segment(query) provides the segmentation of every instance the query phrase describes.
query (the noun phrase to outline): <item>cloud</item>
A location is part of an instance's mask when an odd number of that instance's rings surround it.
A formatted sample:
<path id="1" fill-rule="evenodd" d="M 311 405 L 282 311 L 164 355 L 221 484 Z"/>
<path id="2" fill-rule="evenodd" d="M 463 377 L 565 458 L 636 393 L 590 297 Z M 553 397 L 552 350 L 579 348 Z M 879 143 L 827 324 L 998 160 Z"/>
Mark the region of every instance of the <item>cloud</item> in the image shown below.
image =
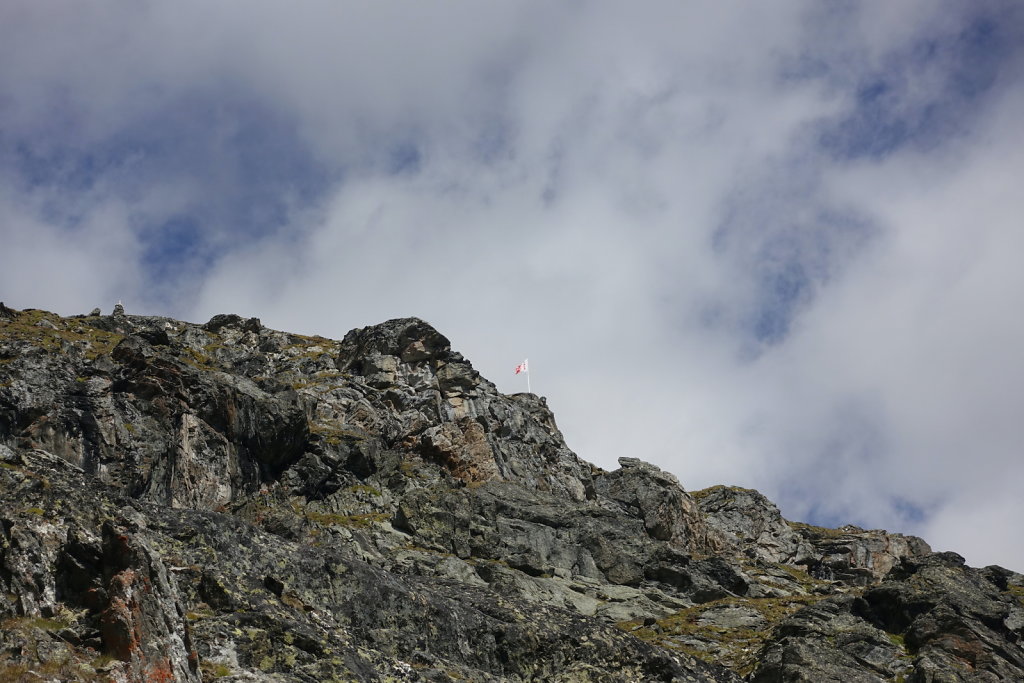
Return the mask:
<path id="1" fill-rule="evenodd" d="M 1022 12 L 1012 3 L 778 3 L 732 7 L 714 3 L 652 3 L 640 9 L 610 2 L 390 5 L 314 2 L 296 8 L 250 3 L 112 3 L 86 10 L 74 4 L 8 3 L 0 12 L 0 176 L 4 181 L 0 286 L 11 304 L 78 312 L 123 297 L 132 309 L 201 319 L 224 310 L 259 316 L 271 326 L 334 336 L 394 316 L 417 315 L 430 321 L 505 391 L 523 390 L 511 368 L 529 355 L 534 389 L 548 396 L 571 447 L 606 468 L 622 455 L 643 457 L 675 472 L 691 489 L 725 481 L 760 488 L 794 517 L 827 523 L 852 522 L 923 534 L 934 546 L 967 552 L 969 561 L 1024 567 L 1024 555 L 1000 540 L 1012 536 L 1013 481 L 1024 480 L 1013 450 L 1020 443 L 1021 327 L 1012 312 L 1023 286 L 1012 258 L 1022 247 L 1014 221 L 1022 208 L 1013 183 L 1024 165 L 1020 150 Z"/>
<path id="2" fill-rule="evenodd" d="M 49 306 L 85 312 L 102 303 L 110 302 L 111 309 L 120 292 L 137 289 L 140 278 L 137 259 L 137 244 L 124 206 L 114 201 L 91 207 L 88 218 L 81 221 L 70 231 L 55 227 L 38 216 L 48 212 L 36 205 L 28 205 L 6 192 L 0 193 L 0 254 L 0 296 L 10 305 L 20 308 Z"/>

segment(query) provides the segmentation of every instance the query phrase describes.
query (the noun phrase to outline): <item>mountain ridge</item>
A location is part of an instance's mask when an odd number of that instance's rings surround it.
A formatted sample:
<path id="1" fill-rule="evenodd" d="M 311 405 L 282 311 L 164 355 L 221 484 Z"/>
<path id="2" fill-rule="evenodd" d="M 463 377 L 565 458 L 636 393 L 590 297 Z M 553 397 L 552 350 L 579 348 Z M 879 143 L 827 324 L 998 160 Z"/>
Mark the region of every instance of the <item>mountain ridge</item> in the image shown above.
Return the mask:
<path id="1" fill-rule="evenodd" d="M 673 475 L 628 454 L 612 472 L 593 466 L 569 450 L 543 397 L 500 393 L 433 326 L 413 317 L 352 330 L 340 341 L 270 330 L 257 319 L 222 314 L 201 325 L 166 318 L 123 314 L 62 317 L 33 309 L 18 311 L 0 305 L 0 470 L 3 498 L 0 588 L 5 592 L 0 679 L 32 671 L 51 680 L 565 680 L 863 681 L 1014 680 L 1024 677 L 1024 576 L 1002 568 L 971 569 L 954 553 L 933 553 L 922 539 L 853 527 L 825 529 L 787 521 L 767 498 L 753 490 L 722 486 L 688 493 Z"/>

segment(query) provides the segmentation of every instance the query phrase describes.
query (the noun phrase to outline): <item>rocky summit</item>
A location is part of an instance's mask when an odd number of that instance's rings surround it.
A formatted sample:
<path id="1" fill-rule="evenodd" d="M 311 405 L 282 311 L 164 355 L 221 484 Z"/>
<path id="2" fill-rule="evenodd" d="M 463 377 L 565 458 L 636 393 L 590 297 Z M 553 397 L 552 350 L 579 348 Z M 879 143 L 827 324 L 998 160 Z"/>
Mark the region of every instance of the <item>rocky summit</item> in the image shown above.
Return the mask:
<path id="1" fill-rule="evenodd" d="M 849 526 L 831 530 L 789 521 L 757 491 L 725 486 L 688 492 L 673 475 L 631 456 L 610 473 L 587 463 L 569 450 L 543 397 L 501 394 L 429 324 L 411 317 L 351 331 L 340 341 L 270 330 L 257 319 L 221 314 L 202 325 L 123 313 L 67 317 L 0 306 L 0 681 L 502 681 L 931 682 L 1024 680 L 1024 576 L 1001 567 L 969 568 L 956 553 L 933 553 L 922 539 Z"/>

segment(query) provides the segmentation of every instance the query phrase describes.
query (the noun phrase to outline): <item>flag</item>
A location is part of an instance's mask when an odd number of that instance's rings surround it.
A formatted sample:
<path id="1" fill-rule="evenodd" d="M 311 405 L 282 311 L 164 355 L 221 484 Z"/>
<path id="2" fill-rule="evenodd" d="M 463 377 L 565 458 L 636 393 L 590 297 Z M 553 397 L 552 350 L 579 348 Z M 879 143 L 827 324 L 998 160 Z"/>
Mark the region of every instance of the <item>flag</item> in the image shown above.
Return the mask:
<path id="1" fill-rule="evenodd" d="M 528 373 L 528 360 L 524 360 L 521 364 L 517 365 L 513 374 Z"/>

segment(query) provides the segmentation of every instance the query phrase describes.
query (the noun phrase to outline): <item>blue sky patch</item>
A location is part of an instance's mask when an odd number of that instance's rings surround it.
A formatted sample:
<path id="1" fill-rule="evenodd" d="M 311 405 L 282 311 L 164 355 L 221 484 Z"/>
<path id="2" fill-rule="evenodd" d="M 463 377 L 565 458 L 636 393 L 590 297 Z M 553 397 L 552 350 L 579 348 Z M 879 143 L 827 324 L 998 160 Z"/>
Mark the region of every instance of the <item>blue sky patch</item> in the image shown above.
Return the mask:
<path id="1" fill-rule="evenodd" d="M 0 162 L 9 168 L 23 191 L 54 198 L 55 206 L 42 202 L 44 218 L 67 229 L 74 229 L 92 205 L 110 197 L 128 205 L 143 248 L 142 268 L 154 288 L 174 286 L 177 272 L 194 274 L 205 270 L 241 241 L 257 240 L 290 225 L 292 209 L 316 204 L 342 177 L 342 169 L 327 167 L 299 135 L 292 119 L 276 108 L 234 90 L 216 91 L 207 89 L 182 94 L 168 102 L 155 101 L 136 118 L 113 135 L 90 144 L 78 141 L 74 130 L 52 136 L 26 134 L 0 149 Z M 414 163 L 413 152 L 405 151 L 404 164 Z M 40 121 L 39 126 L 50 129 L 52 122 Z"/>
<path id="2" fill-rule="evenodd" d="M 766 348 L 783 342 L 790 334 L 796 320 L 812 303 L 818 291 L 843 273 L 849 262 L 858 257 L 867 243 L 877 234 L 878 228 L 870 219 L 852 208 L 824 206 L 815 210 L 806 205 L 823 201 L 813 194 L 817 182 L 812 173 L 789 172 L 791 167 L 783 164 L 758 178 L 752 178 L 744 188 L 736 193 L 721 224 L 712 236 L 712 249 L 718 257 L 732 264 L 742 295 L 731 303 L 716 302 L 708 308 L 720 314 L 704 320 L 706 324 L 733 323 L 740 338 L 743 357 L 754 359 Z M 723 317 L 723 306 L 732 313 Z"/>
<path id="3" fill-rule="evenodd" d="M 879 159 L 904 148 L 923 150 L 935 148 L 969 131 L 974 120 L 985 107 L 987 97 L 1003 71 L 1012 60 L 1019 60 L 1024 39 L 1024 13 L 1015 9 L 998 12 L 989 7 L 982 10 L 957 31 L 926 35 L 904 49 L 889 54 L 882 68 L 866 75 L 854 89 L 853 108 L 841 116 L 821 122 L 818 143 L 833 157 L 843 159 Z"/>
<path id="4" fill-rule="evenodd" d="M 205 242 L 202 228 L 194 218 L 187 216 L 175 216 L 165 222 L 157 228 L 149 230 L 143 237 L 144 250 L 142 256 L 142 264 L 148 269 L 164 270 L 181 264 L 188 263 L 210 256 L 209 247 Z"/>
<path id="5" fill-rule="evenodd" d="M 414 142 L 402 142 L 392 146 L 388 155 L 387 164 L 387 172 L 394 175 L 403 174 L 415 174 L 421 170 L 422 154 L 420 149 Z"/>

